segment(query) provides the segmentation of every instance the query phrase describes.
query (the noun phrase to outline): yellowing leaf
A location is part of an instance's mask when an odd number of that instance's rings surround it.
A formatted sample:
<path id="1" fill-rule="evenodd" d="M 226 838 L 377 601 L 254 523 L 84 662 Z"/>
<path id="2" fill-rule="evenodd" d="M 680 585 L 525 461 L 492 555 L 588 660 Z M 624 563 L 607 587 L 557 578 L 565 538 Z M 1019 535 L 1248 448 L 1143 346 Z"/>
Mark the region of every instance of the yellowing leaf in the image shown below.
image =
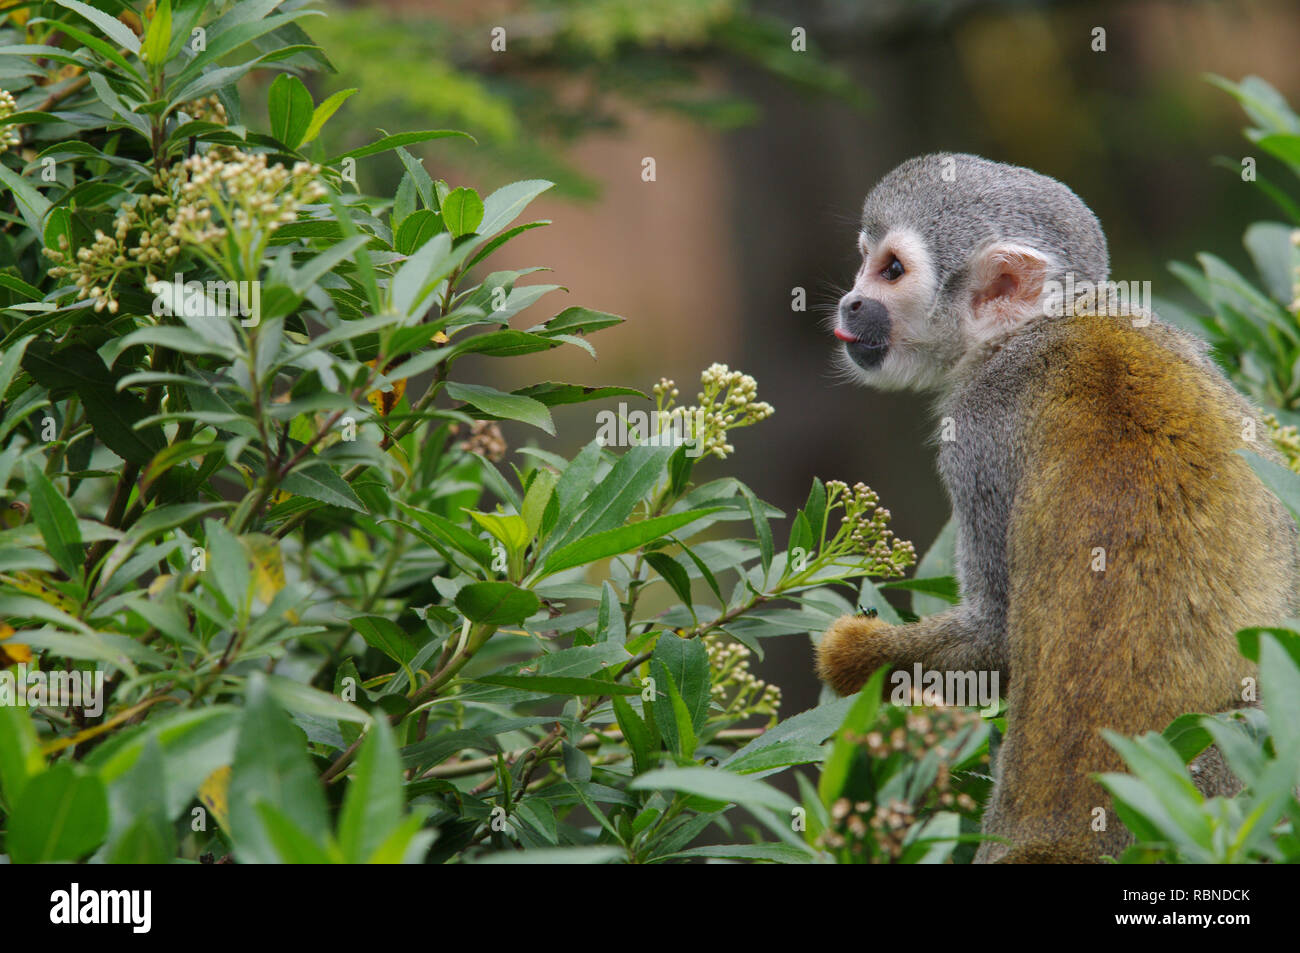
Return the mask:
<path id="1" fill-rule="evenodd" d="M 198 790 L 199 800 L 211 813 L 221 828 L 229 832 L 228 796 L 231 773 L 229 764 L 215 770 L 203 781 Z"/>
<path id="2" fill-rule="evenodd" d="M 0 645 L 0 669 L 20 663 L 30 662 L 32 658 L 31 650 L 26 644 L 10 643 L 6 641 L 15 634 L 15 630 L 6 623 L 0 623 L 0 643 L 5 643 Z"/>
<path id="3" fill-rule="evenodd" d="M 26 594 L 34 596 L 64 612 L 75 615 L 77 611 L 76 603 L 45 582 L 47 577 L 45 573 L 37 571 L 33 572 L 20 571 L 10 574 L 0 574 L 0 580 Z"/>
<path id="4" fill-rule="evenodd" d="M 392 385 L 391 390 L 385 391 L 378 390 L 368 393 L 367 398 L 378 414 L 387 417 L 403 396 L 406 388 L 406 378 L 391 381 Z M 369 361 L 368 366 L 375 367 L 375 361 Z"/>
<path id="5" fill-rule="evenodd" d="M 252 556 L 253 570 L 253 581 L 257 597 L 268 606 L 285 585 L 285 575 L 282 556 L 277 540 L 265 534 L 248 534 L 242 538 Z M 289 609 L 285 616 L 294 622 L 298 621 L 297 613 Z"/>
<path id="6" fill-rule="evenodd" d="M 281 554 L 276 539 L 264 534 L 249 534 L 243 538 L 252 553 L 254 567 L 254 581 L 258 597 L 265 603 L 269 604 L 280 590 L 284 588 L 285 578 Z"/>

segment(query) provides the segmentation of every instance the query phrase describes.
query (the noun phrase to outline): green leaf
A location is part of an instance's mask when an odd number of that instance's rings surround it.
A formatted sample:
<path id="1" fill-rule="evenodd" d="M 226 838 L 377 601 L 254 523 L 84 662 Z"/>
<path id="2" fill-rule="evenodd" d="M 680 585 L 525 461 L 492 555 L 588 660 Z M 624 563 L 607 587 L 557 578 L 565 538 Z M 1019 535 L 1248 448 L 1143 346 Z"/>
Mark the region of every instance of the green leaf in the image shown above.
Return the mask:
<path id="1" fill-rule="evenodd" d="M 814 477 L 810 492 L 803 509 L 813 535 L 813 548 L 818 551 L 825 539 L 826 529 L 826 504 L 827 496 L 824 484 L 819 478 Z"/>
<path id="2" fill-rule="evenodd" d="M 232 770 L 228 795 L 232 838 L 236 855 L 246 863 L 277 863 L 281 857 L 256 805 L 264 801 L 279 810 L 315 842 L 322 843 L 329 829 L 325 798 L 305 746 L 303 737 L 280 707 L 272 700 L 265 676 L 255 671 L 248 678 L 245 704 Z"/>
<path id="3" fill-rule="evenodd" d="M 441 214 L 447 228 L 455 238 L 474 233 L 483 220 L 484 214 L 484 205 L 476 191 L 470 188 L 460 187 L 451 191 L 441 202 Z"/>
<path id="4" fill-rule="evenodd" d="M 544 467 L 538 469 L 524 497 L 521 514 L 525 522 L 529 538 L 537 538 L 547 506 L 552 500 L 558 477 L 554 471 Z"/>
<path id="5" fill-rule="evenodd" d="M 116 65 L 123 71 L 124 75 L 142 84 L 144 79 L 139 70 L 134 66 L 117 50 L 116 46 L 78 27 L 66 22 L 60 21 L 59 31 L 68 35 L 85 45 Z"/>
<path id="6" fill-rule="evenodd" d="M 669 677 L 664 683 L 669 704 L 667 709 L 657 698 L 653 710 L 661 735 L 675 753 L 685 758 L 693 760 L 698 741 L 694 728 L 691 715 L 675 682 Z M 664 724 L 671 720 L 671 730 L 665 731 Z"/>
<path id="7" fill-rule="evenodd" d="M 392 732 L 385 718 L 376 718 L 373 723 L 361 748 L 355 769 L 351 774 L 338 825 L 338 841 L 345 859 L 352 863 L 364 862 L 377 850 L 401 821 L 404 804 L 402 785 L 402 770 Z"/>
<path id="8" fill-rule="evenodd" d="M 770 808 L 788 815 L 796 805 L 788 795 L 758 780 L 719 769 L 704 767 L 658 769 L 632 779 L 628 786 L 632 790 L 671 790 L 719 801 Z"/>
<path id="9" fill-rule="evenodd" d="M 650 732 L 645 722 L 622 697 L 615 694 L 612 698 L 612 706 L 620 729 L 632 753 L 635 774 L 643 774 L 652 769 L 654 748 Z"/>
<path id="10" fill-rule="evenodd" d="M 675 537 L 671 537 L 673 541 L 680 546 L 684 554 L 690 559 L 705 582 L 720 602 L 724 600 L 719 585 L 714 574 L 708 565 L 689 547 Z"/>
<path id="11" fill-rule="evenodd" d="M 625 319 L 619 316 L 578 306 L 573 306 L 564 310 L 543 324 L 531 330 L 546 335 L 570 334 L 587 334 L 623 323 Z"/>
<path id="12" fill-rule="evenodd" d="M 336 92 L 328 97 L 314 109 L 310 122 L 298 145 L 306 145 L 316 138 L 325 124 L 345 101 L 359 90 L 355 88 L 348 88 Z"/>
<path id="13" fill-rule="evenodd" d="M 130 825 L 107 849 L 106 863 L 111 864 L 168 864 L 176 858 L 176 846 L 171 827 L 152 816 L 143 816 L 136 818 L 128 814 Z"/>
<path id="14" fill-rule="evenodd" d="M 479 683 L 519 689 L 539 693 L 583 696 L 598 695 L 625 695 L 638 694 L 640 690 L 634 686 L 593 678 L 574 676 L 528 675 L 488 675 L 472 680 Z"/>
<path id="15" fill-rule="evenodd" d="M 11 813 L 29 780 L 44 769 L 44 760 L 35 728 L 26 709 L 9 704 L 0 705 L 0 795 Z"/>
<path id="16" fill-rule="evenodd" d="M 215 589 L 236 615 L 242 615 L 249 601 L 252 577 L 251 570 L 251 554 L 240 540 L 219 520 L 209 519 L 204 521 L 206 543 L 209 554 L 207 574 L 211 577 Z"/>
<path id="17" fill-rule="evenodd" d="M 541 798 L 530 798 L 520 801 L 515 807 L 515 816 L 525 822 L 531 829 L 540 833 L 545 840 L 553 845 L 558 845 L 557 827 L 554 812 L 547 801 Z"/>
<path id="18" fill-rule="evenodd" d="M 141 49 L 141 57 L 149 66 L 151 73 L 162 75 L 171 41 L 172 27 L 172 14 L 170 0 L 163 0 L 156 4 L 154 14 L 149 22 Z"/>
<path id="19" fill-rule="evenodd" d="M 637 445 L 628 450 L 603 479 L 592 488 L 590 481 L 600 457 L 600 447 L 590 443 L 569 466 L 556 488 L 562 500 L 560 524 L 569 528 L 554 534 L 547 542 L 546 551 L 568 545 L 584 537 L 620 526 L 662 478 L 668 460 L 675 448 L 668 446 Z M 570 512 L 570 499 L 576 512 Z"/>
<path id="20" fill-rule="evenodd" d="M 167 817 L 174 817 L 191 804 L 198 788 L 217 768 L 232 762 L 242 712 L 229 705 L 216 705 L 192 711 L 184 710 L 154 716 L 133 733 L 119 734 L 93 750 L 87 758 L 87 763 L 97 768 L 101 778 L 111 786 L 134 766 L 150 743 L 157 742 L 163 753 Z"/>
<path id="21" fill-rule="evenodd" d="M 419 196 L 424 208 L 434 211 L 438 211 L 439 207 L 433 182 L 429 174 L 424 168 L 422 160 L 414 158 L 407 149 L 398 147 L 396 151 Z"/>
<path id="22" fill-rule="evenodd" d="M 1255 662 L 1260 662 L 1260 638 L 1264 635 L 1272 636 L 1288 653 L 1296 664 L 1300 665 L 1300 633 L 1294 629 L 1282 627 L 1250 627 L 1237 631 L 1236 636 L 1240 653 L 1246 658 Z"/>
<path id="23" fill-rule="evenodd" d="M 350 623 L 355 630 L 360 633 L 368 644 L 379 649 L 395 661 L 404 666 L 408 665 L 415 656 L 419 648 L 414 639 L 390 619 L 372 614 L 350 618 Z"/>
<path id="24" fill-rule="evenodd" d="M 727 770 L 742 774 L 766 771 L 798 764 L 822 762 L 826 754 L 825 748 L 820 744 L 791 740 L 784 740 L 727 759 L 723 764 Z"/>
<path id="25" fill-rule="evenodd" d="M 471 862 L 476 865 L 493 864 L 604 864 L 626 859 L 626 853 L 621 847 L 588 846 L 582 847 L 549 848 L 535 849 L 525 851 L 513 850 L 501 851 L 483 856 Z"/>
<path id="26" fill-rule="evenodd" d="M 510 554 L 521 552 L 530 539 L 527 523 L 522 516 L 515 514 L 487 513 L 470 510 L 466 511 L 474 522 L 488 531 L 491 535 L 502 543 Z"/>
<path id="27" fill-rule="evenodd" d="M 597 642 L 610 642 L 621 645 L 626 641 L 626 621 L 623 614 L 623 607 L 612 585 L 606 580 L 602 583 L 600 604 L 597 614 Z"/>
<path id="28" fill-rule="evenodd" d="M 539 428 L 551 435 L 555 435 L 555 427 L 549 411 L 545 405 L 534 399 L 504 392 L 485 386 L 451 382 L 446 385 L 446 391 L 450 397 L 467 403 L 496 418 L 520 421 Z"/>
<path id="29" fill-rule="evenodd" d="M 418 132 L 412 132 L 386 136 L 366 146 L 333 156 L 325 162 L 330 165 L 334 165 L 346 158 L 359 158 L 380 153 L 415 143 L 441 138 L 456 137 L 473 141 L 473 137 L 457 130 L 429 130 Z"/>
<path id="30" fill-rule="evenodd" d="M 26 478 L 31 500 L 31 514 L 41 534 L 49 554 L 64 572 L 74 579 L 81 579 L 85 556 L 80 532 L 74 511 L 69 503 L 39 467 L 30 458 L 26 463 Z"/>
<path id="31" fill-rule="evenodd" d="M 1267 487 L 1275 494 L 1291 513 L 1294 519 L 1300 521 L 1300 475 L 1273 461 L 1244 450 L 1238 450 Z"/>
<path id="32" fill-rule="evenodd" d="M 461 588 L 455 599 L 456 607 L 464 616 L 477 623 L 500 626 L 520 623 L 538 611 L 541 603 L 536 594 L 507 582 L 494 581 L 472 583 Z"/>
<path id="33" fill-rule="evenodd" d="M 310 92 L 298 77 L 287 73 L 280 73 L 271 83 L 268 94 L 268 109 L 272 135 L 291 149 L 296 148 L 301 142 L 312 122 L 314 108 Z"/>
<path id="34" fill-rule="evenodd" d="M 593 534 L 556 550 L 547 559 L 541 574 L 543 576 L 612 556 L 632 551 L 647 543 L 660 538 L 690 523 L 716 512 L 718 507 L 664 515 Z"/>
<path id="35" fill-rule="evenodd" d="M 878 589 L 898 589 L 927 594 L 951 604 L 960 602 L 957 580 L 951 576 L 932 578 L 918 578 L 886 582 L 877 584 Z"/>
<path id="36" fill-rule="evenodd" d="M 15 172 L 4 165 L 0 163 L 0 179 L 13 193 L 15 203 L 27 226 L 32 232 L 39 236 L 43 234 L 42 224 L 51 206 L 48 200 L 28 182 Z"/>
<path id="37" fill-rule="evenodd" d="M 306 295 L 329 272 L 344 260 L 349 260 L 363 249 L 368 240 L 367 236 L 353 235 L 330 246 L 327 250 L 316 256 L 299 268 L 293 270 L 289 284 L 292 291 L 298 295 Z M 312 343 L 318 347 L 322 346 L 318 340 Z"/>
<path id="38" fill-rule="evenodd" d="M 748 861 L 768 861 L 784 864 L 804 864 L 812 862 L 816 855 L 809 849 L 802 849 L 790 844 L 762 843 L 758 844 L 716 845 L 689 848 L 657 859 L 662 860 L 688 858 L 715 858 Z"/>
<path id="39" fill-rule="evenodd" d="M 294 495 L 304 496 L 328 504 L 343 507 L 357 512 L 366 513 L 364 506 L 347 482 L 324 461 L 314 461 L 300 466 L 289 473 L 281 482 L 281 488 Z"/>
<path id="40" fill-rule="evenodd" d="M 138 55 L 142 47 L 134 32 L 124 24 L 108 14 L 77 0 L 55 0 L 62 6 L 78 13 L 95 25 L 98 29 L 115 42 L 118 46 L 123 47 Z"/>
<path id="41" fill-rule="evenodd" d="M 441 214 L 425 209 L 421 209 L 413 212 L 402 220 L 394 238 L 394 249 L 403 255 L 410 255 L 420 248 L 431 238 L 445 229 Z"/>
<path id="42" fill-rule="evenodd" d="M 81 399 L 89 422 L 98 440 L 124 460 L 144 466 L 166 445 L 160 426 L 136 427 L 146 419 L 147 408 L 143 400 L 128 392 L 117 390 L 121 376 L 113 373 L 94 350 L 78 343 L 56 349 L 47 341 L 35 341 L 28 346 L 22 365 L 40 384 L 53 393 L 70 386 Z M 178 328 L 150 328 L 152 332 L 172 331 L 186 333 Z"/>
<path id="43" fill-rule="evenodd" d="M 478 234 L 486 238 L 495 234 L 508 226 L 536 196 L 553 187 L 554 183 L 543 180 L 524 180 L 507 185 L 490 194 L 483 202 L 484 209 L 482 219 L 477 229 Z"/>
<path id="44" fill-rule="evenodd" d="M 1290 765 L 1292 776 L 1288 784 L 1300 783 L 1300 738 L 1300 667 L 1277 638 L 1265 634 L 1260 641 L 1260 686 L 1263 703 L 1268 713 L 1270 728 L 1278 762 Z"/>
<path id="45" fill-rule="evenodd" d="M 853 699 L 851 707 L 838 732 L 830 754 L 825 762 L 818 788 L 823 803 L 828 809 L 841 795 L 847 782 L 853 761 L 858 751 L 858 740 L 874 722 L 880 705 L 882 688 L 888 668 L 880 668 L 874 674 Z"/>
<path id="46" fill-rule="evenodd" d="M 1178 753 L 1184 763 L 1188 763 L 1213 743 L 1212 737 L 1202 724 L 1205 716 L 1200 714 L 1185 714 L 1174 720 L 1162 733 L 1165 738 Z"/>
<path id="47" fill-rule="evenodd" d="M 99 846 L 107 835 L 109 822 L 107 792 L 104 783 L 98 776 L 72 764 L 57 764 L 28 781 L 8 821 L 7 849 L 15 863 L 71 862 L 82 858 Z"/>
<path id="48" fill-rule="evenodd" d="M 107 859 L 112 863 L 169 863 L 175 856 L 175 841 L 167 809 L 166 779 L 163 753 L 156 737 L 150 736 L 131 768 L 109 786 L 110 829 L 106 843 Z"/>
<path id="49" fill-rule="evenodd" d="M 374 720 L 370 714 L 356 705 L 345 701 L 332 694 L 283 676 L 267 675 L 266 687 L 275 701 L 289 711 L 302 714 L 315 715 L 327 720 L 349 722 L 361 724 L 371 724 Z"/>
<path id="50" fill-rule="evenodd" d="M 763 570 L 766 575 L 770 567 L 773 556 L 773 538 L 770 524 L 764 511 L 763 504 L 748 486 L 742 483 L 737 483 L 739 489 L 747 503 L 758 541 Z"/>
<path id="51" fill-rule="evenodd" d="M 682 740 L 673 699 L 673 691 L 678 694 L 689 717 L 692 733 L 697 735 L 707 719 L 710 700 L 711 682 L 707 651 L 699 639 L 684 639 L 665 631 L 659 636 L 651 661 L 651 672 L 658 683 L 656 697 L 652 703 L 652 716 L 661 736 L 667 741 Z M 683 749 L 681 753 L 688 756 L 692 753 Z"/>
<path id="52" fill-rule="evenodd" d="M 916 567 L 915 578 L 928 579 L 955 576 L 956 519 L 950 517 Z M 945 610 L 952 603 L 945 594 L 931 594 L 923 590 L 914 590 L 911 602 L 913 612 L 923 617 Z"/>
<path id="53" fill-rule="evenodd" d="M 485 541 L 437 513 L 417 508 L 399 500 L 397 504 L 403 513 L 414 519 L 434 537 L 468 556 L 485 569 L 490 567 L 493 557 L 491 546 Z"/>
<path id="54" fill-rule="evenodd" d="M 651 552 L 644 554 L 645 561 L 668 583 L 682 603 L 689 607 L 693 605 L 689 575 L 684 567 L 674 559 L 666 554 L 659 552 Z"/>
<path id="55" fill-rule="evenodd" d="M 425 820 L 425 812 L 423 808 L 417 808 L 404 818 L 366 862 L 372 864 L 416 864 L 422 861 L 439 832 L 435 830 L 421 830 Z"/>
<path id="56" fill-rule="evenodd" d="M 792 521 L 787 547 L 787 566 L 792 569 L 797 562 L 800 555 L 810 560 L 815 556 L 816 544 L 810 522 L 803 511 L 798 511 Z"/>
<path id="57" fill-rule="evenodd" d="M 255 806 L 255 812 L 262 825 L 269 843 L 277 856 L 278 862 L 289 864 L 328 864 L 331 860 L 329 852 L 315 839 L 304 831 L 281 809 L 266 801 L 258 801 Z"/>

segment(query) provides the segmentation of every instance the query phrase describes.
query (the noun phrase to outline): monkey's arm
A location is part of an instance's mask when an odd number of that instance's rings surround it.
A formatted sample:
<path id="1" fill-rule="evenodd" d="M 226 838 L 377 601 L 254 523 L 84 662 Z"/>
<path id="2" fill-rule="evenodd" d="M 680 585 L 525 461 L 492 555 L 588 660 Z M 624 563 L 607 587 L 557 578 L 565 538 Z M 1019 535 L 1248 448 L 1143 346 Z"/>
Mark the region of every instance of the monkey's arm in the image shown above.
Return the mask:
<path id="1" fill-rule="evenodd" d="M 909 624 L 892 626 L 879 619 L 856 615 L 841 616 L 827 631 L 817 648 L 817 675 L 842 696 L 857 692 L 876 668 L 910 666 L 919 663 L 925 670 L 948 671 L 998 671 L 1000 684 L 1007 685 L 1007 663 L 1004 645 L 995 621 L 966 604 Z"/>

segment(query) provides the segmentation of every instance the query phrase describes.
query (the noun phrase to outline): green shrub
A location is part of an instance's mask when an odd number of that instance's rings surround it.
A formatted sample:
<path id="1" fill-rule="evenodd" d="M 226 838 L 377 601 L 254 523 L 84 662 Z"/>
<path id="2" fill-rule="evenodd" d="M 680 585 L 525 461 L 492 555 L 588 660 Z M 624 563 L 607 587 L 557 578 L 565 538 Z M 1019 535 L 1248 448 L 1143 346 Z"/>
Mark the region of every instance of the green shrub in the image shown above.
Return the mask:
<path id="1" fill-rule="evenodd" d="M 772 775 L 820 760 L 851 703 L 839 700 L 778 723 L 779 689 L 757 682 L 746 666 L 768 637 L 820 631 L 850 604 L 830 587 L 850 580 L 898 576 L 914 559 L 869 490 L 816 481 L 781 550 L 770 521 L 781 514 L 717 468 L 733 431 L 768 415 L 751 378 L 716 365 L 703 373 L 698 408 L 679 408 L 666 381 L 644 421 L 605 419 L 622 448 L 592 440 L 570 460 L 531 445 L 507 454 L 499 420 L 554 433 L 551 407 L 605 399 L 642 400 L 638 390 L 543 381 L 505 392 L 457 377 L 464 355 L 501 359 L 573 345 L 622 319 L 576 306 L 511 327 L 515 315 L 540 309 L 556 286 L 519 281 L 537 269 L 489 271 L 492 254 L 534 223 L 519 218 L 548 182 L 520 181 L 486 195 L 434 179 L 405 147 L 458 133 L 437 129 L 395 135 L 328 157 L 317 137 L 341 98 L 316 103 L 298 74 L 324 61 L 300 26 L 312 12 L 290 3 L 122 5 L 62 1 L 7 15 L 0 38 L 3 207 L 0 211 L 0 484 L 6 500 L 0 557 L 0 694 L 49 685 L 52 694 L 0 705 L 0 850 L 12 860 L 155 861 L 231 856 L 240 861 L 663 860 L 701 856 L 800 861 L 824 857 Z M 394 150 L 407 170 L 394 197 L 374 198 L 351 189 L 355 163 Z M 268 132 L 245 126 L 235 83 L 252 69 L 280 70 L 267 91 Z M 651 421 L 697 422 L 693 443 L 656 440 Z M 738 804 L 769 832 L 737 833 L 731 819 Z"/>

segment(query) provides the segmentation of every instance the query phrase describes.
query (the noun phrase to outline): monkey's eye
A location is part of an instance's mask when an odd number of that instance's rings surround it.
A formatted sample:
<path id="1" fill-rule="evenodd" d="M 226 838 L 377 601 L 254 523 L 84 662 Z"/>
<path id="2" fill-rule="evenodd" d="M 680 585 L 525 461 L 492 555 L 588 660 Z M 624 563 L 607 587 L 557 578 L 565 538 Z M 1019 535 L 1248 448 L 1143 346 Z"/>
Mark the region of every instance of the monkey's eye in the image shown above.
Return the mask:
<path id="1" fill-rule="evenodd" d="M 891 256 L 889 262 L 881 272 L 881 276 L 888 281 L 892 282 L 898 280 L 905 272 L 905 268 L 899 259 L 895 256 Z"/>

